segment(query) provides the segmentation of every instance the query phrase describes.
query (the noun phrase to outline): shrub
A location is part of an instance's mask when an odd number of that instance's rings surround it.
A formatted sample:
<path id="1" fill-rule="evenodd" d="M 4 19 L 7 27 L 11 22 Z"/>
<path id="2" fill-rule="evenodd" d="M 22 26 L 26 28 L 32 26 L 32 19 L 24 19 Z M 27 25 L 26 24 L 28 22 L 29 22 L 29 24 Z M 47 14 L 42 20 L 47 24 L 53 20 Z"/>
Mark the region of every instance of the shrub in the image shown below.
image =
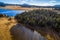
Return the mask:
<path id="1" fill-rule="evenodd" d="M 8 17 L 8 16 L 4 14 L 0 14 L 0 18 L 3 17 Z"/>

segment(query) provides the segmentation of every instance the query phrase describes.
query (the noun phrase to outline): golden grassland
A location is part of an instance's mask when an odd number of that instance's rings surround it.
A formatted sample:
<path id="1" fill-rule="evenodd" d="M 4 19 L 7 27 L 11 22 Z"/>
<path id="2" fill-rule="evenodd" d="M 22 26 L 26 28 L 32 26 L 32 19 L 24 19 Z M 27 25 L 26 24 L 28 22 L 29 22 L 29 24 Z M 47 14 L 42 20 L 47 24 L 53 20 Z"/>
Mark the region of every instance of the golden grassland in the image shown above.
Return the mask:
<path id="1" fill-rule="evenodd" d="M 17 23 L 13 20 L 15 19 L 13 19 L 9 21 L 8 18 L 0 18 L 0 40 L 13 40 L 11 38 L 10 31 L 9 31 L 12 26 L 16 24 Z"/>
<path id="2" fill-rule="evenodd" d="M 7 6 L 3 7 L 0 7 L 1 8 L 8 9 L 19 10 L 32 10 L 35 9 L 33 10 L 38 9 L 40 8 L 30 8 L 26 7 L 16 6 Z"/>
<path id="3" fill-rule="evenodd" d="M 44 8 L 32 7 L 31 8 L 27 7 L 15 6 L 6 6 L 4 7 L 0 7 L 1 8 L 8 9 L 19 10 L 27 10 L 25 11 L 31 10 L 42 9 L 46 9 L 51 10 L 55 8 Z"/>

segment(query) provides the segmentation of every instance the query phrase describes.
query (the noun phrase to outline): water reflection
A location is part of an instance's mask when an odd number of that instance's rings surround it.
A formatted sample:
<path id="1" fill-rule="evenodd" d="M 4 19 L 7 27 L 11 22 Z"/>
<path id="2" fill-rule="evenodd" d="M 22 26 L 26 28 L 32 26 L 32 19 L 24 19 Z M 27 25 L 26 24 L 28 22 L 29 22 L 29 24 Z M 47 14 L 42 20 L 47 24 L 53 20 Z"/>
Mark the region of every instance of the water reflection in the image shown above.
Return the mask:
<path id="1" fill-rule="evenodd" d="M 33 31 L 19 24 L 18 24 L 14 26 L 10 29 L 10 30 L 13 40 L 47 40 L 37 32 L 35 31 Z"/>

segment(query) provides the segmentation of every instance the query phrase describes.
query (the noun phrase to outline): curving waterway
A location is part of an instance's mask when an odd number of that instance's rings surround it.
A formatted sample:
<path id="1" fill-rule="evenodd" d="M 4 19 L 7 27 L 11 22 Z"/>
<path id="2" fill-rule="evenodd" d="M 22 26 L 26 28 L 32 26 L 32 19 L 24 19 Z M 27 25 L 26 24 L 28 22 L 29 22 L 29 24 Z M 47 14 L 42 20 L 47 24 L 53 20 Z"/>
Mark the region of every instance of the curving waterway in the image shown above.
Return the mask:
<path id="1" fill-rule="evenodd" d="M 39 35 L 41 34 L 36 31 L 33 31 L 25 27 L 20 25 L 21 24 L 16 24 L 18 25 L 13 26 L 10 31 L 12 36 L 13 40 L 48 40 L 45 38 L 41 35 Z"/>

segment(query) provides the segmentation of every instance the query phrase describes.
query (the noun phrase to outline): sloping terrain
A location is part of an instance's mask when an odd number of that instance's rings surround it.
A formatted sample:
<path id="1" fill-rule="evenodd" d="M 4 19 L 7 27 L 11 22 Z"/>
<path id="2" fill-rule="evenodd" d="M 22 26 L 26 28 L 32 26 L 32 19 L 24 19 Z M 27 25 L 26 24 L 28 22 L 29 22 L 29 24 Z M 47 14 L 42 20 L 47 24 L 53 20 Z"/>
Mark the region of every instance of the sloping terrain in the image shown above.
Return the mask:
<path id="1" fill-rule="evenodd" d="M 21 23 L 24 24 L 27 28 L 30 28 L 31 30 L 35 30 L 42 34 L 41 35 L 45 36 L 48 40 L 60 40 L 59 33 L 60 33 L 60 31 L 59 30 L 60 30 L 60 14 L 58 14 L 58 13 L 52 10 L 33 10 L 34 11 L 24 12 L 24 13 L 16 15 L 15 18 L 17 20 L 18 23 Z M 59 29 L 59 30 L 58 29 Z M 58 31 L 57 30 L 58 30 Z"/>
<path id="2" fill-rule="evenodd" d="M 6 17 L 2 17 L 1 19 L 0 17 L 0 40 L 12 40 L 11 37 L 10 33 L 10 29 L 14 24 L 15 26 L 15 22 L 16 23 L 12 17 L 11 21 L 10 19 Z"/>

